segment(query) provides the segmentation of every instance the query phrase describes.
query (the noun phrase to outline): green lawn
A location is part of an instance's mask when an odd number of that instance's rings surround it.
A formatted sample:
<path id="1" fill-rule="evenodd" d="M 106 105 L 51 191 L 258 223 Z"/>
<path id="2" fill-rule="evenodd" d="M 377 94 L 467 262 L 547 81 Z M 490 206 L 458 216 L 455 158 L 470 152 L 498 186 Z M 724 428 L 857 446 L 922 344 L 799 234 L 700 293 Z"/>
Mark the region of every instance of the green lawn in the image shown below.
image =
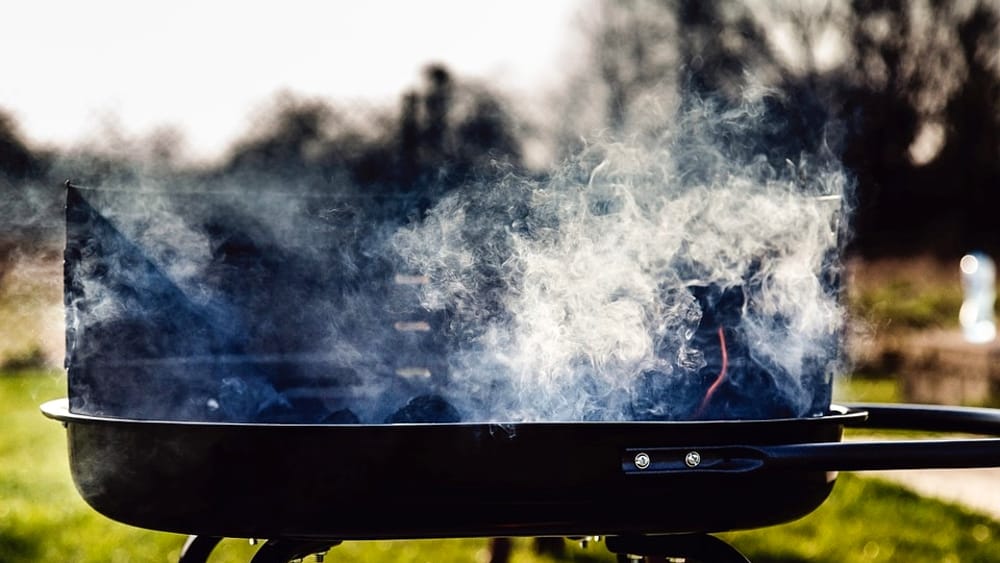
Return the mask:
<path id="1" fill-rule="evenodd" d="M 869 288 L 852 294 L 848 304 L 854 317 L 862 319 L 883 330 L 910 329 L 922 329 L 934 327 L 949 327 L 958 325 L 958 312 L 961 306 L 963 297 L 961 287 L 957 284 L 947 285 L 922 283 L 912 280 L 895 280 L 887 284 Z"/>
<path id="2" fill-rule="evenodd" d="M 0 562 L 9 563 L 47 561 L 76 562 L 175 561 L 184 538 L 179 536 L 136 529 L 110 521 L 92 511 L 79 499 L 69 478 L 64 435 L 61 425 L 43 418 L 36 407 L 43 401 L 65 395 L 63 377 L 52 373 L 0 374 Z M 881 482 L 842 475 L 832 497 L 814 513 L 795 523 L 756 531 L 731 533 L 724 536 L 748 554 L 755 563 L 812 561 L 821 562 L 918 561 L 997 561 L 1000 557 L 1000 523 L 948 505 L 918 497 L 897 487 Z M 457 562 L 485 561 L 486 540 L 348 543 L 331 551 L 327 561 Z M 245 541 L 227 540 L 213 561 L 247 562 L 253 550 Z M 582 550 L 573 544 L 564 561 L 615 561 L 600 545 Z M 553 560 L 533 554 L 527 539 L 515 543 L 513 562 L 529 563 Z M 889 392 L 875 387 L 866 391 L 880 396 Z"/>
<path id="3" fill-rule="evenodd" d="M 835 383 L 833 397 L 834 402 L 839 403 L 864 402 L 879 403 L 897 403 L 902 401 L 902 392 L 898 378 L 892 377 L 880 377 L 876 378 L 870 377 L 850 376 L 838 378 Z"/>

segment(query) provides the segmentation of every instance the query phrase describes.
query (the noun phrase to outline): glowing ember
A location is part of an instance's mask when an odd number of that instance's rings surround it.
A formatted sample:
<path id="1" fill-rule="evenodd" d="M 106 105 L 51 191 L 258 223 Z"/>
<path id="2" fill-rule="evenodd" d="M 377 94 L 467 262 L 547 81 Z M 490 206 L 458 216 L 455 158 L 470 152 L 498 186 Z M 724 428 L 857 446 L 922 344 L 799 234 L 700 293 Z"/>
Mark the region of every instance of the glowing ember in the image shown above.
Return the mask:
<path id="1" fill-rule="evenodd" d="M 718 330 L 721 358 L 721 368 L 717 377 L 706 393 L 704 398 L 694 416 L 698 418 L 702 417 L 713 396 L 726 377 L 728 366 L 728 354 L 723 327 L 719 326 Z"/>

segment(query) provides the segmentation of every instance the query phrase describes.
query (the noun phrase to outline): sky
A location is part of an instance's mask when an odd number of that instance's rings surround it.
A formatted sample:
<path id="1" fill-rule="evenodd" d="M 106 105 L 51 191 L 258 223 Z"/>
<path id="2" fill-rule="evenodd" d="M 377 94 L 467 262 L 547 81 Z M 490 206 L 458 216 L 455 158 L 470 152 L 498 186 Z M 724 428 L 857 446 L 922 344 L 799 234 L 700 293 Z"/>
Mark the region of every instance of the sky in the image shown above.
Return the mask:
<path id="1" fill-rule="evenodd" d="M 130 136 L 144 136 L 165 125 L 181 129 L 189 158 L 206 160 L 220 156 L 229 143 L 249 128 L 250 120 L 277 92 L 286 91 L 343 102 L 363 100 L 379 104 L 393 104 L 402 91 L 419 83 L 420 69 L 429 62 L 442 62 L 460 76 L 484 79 L 517 96 L 555 86 L 554 77 L 565 64 L 574 13 L 586 3 L 572 0 L 503 0 L 338 1 L 176 0 L 155 3 L 121 0 L 0 0 L 0 51 L 3 55 L 0 78 L 0 109 L 12 113 L 29 142 L 37 146 L 63 146 L 95 139 L 110 125 Z"/>

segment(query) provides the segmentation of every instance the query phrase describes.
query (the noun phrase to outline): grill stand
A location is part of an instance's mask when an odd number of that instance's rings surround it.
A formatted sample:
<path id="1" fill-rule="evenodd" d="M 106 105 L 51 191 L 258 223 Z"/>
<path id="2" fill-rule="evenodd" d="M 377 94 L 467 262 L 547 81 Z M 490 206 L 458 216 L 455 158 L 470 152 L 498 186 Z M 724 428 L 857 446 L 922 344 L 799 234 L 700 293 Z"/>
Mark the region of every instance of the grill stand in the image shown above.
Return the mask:
<path id="1" fill-rule="evenodd" d="M 607 550 L 617 554 L 619 562 L 626 562 L 635 556 L 642 557 L 649 561 L 682 559 L 686 562 L 715 563 L 751 563 L 744 555 L 723 540 L 707 534 L 684 534 L 678 535 L 644 536 L 610 536 L 606 538 Z"/>
<path id="2" fill-rule="evenodd" d="M 187 539 L 181 551 L 178 563 L 205 563 L 213 550 L 224 538 L 211 536 L 201 536 L 191 535 Z"/>
<path id="3" fill-rule="evenodd" d="M 827 472 L 888 469 L 1000 467 L 1000 437 L 991 438 L 834 443 L 825 442 L 756 445 L 626 448 L 621 451 L 621 474 L 630 480 L 668 474 L 721 476 L 731 475 L 737 478 L 764 471 Z M 919 405 L 891 405 L 857 404 L 841 410 L 846 414 L 855 413 L 850 425 L 881 429 L 953 432 L 1000 436 L 1000 409 Z M 690 563 L 749 563 L 747 558 L 719 538 L 696 532 L 688 534 L 643 536 L 608 536 L 607 546 L 622 562 L 644 558 L 648 561 L 680 559 Z M 317 534 L 310 539 L 282 537 L 266 541 L 252 559 L 252 563 L 284 563 L 313 554 L 321 562 L 326 551 L 342 542 Z M 97 429 L 97 437 L 106 439 L 109 428 L 135 429 L 147 422 L 132 420 L 109 420 L 70 413 L 66 400 L 56 400 L 41 406 L 44 414 L 62 422 L 82 440 L 82 428 Z M 191 536 L 181 552 L 180 563 L 205 563 L 221 538 L 213 536 Z M 256 430 L 278 428 L 282 425 L 252 426 Z M 150 423 L 149 428 L 164 430 L 167 426 Z M 186 430 L 185 425 L 168 428 Z M 112 503 L 112 509 L 122 508 Z"/>
<path id="4" fill-rule="evenodd" d="M 606 546 L 609 551 L 616 554 L 619 562 L 623 563 L 640 558 L 650 561 L 679 559 L 693 563 L 751 563 L 744 555 L 723 540 L 707 534 L 681 534 L 677 535 L 643 536 L 610 536 L 606 538 Z M 326 541 L 281 539 L 265 541 L 250 563 L 286 563 L 316 554 L 318 561 L 322 561 L 326 552 L 342 542 L 333 540 Z M 211 553 L 223 538 L 208 536 L 189 536 L 182 550 L 178 563 L 207 563 Z"/>
<path id="5" fill-rule="evenodd" d="M 291 561 L 299 560 L 310 555 L 316 555 L 316 561 L 322 561 L 327 551 L 343 542 L 335 540 L 305 540 L 282 539 L 265 541 L 252 559 L 251 563 L 287 563 Z M 190 535 L 183 547 L 177 563 L 207 563 L 212 551 L 225 538 L 210 536 L 200 536 Z"/>
<path id="6" fill-rule="evenodd" d="M 322 561 L 327 551 L 331 548 L 341 543 L 340 541 L 294 540 L 268 540 L 261 547 L 254 556 L 251 563 L 287 563 L 294 560 L 298 560 L 313 554 L 317 555 L 317 560 Z"/>

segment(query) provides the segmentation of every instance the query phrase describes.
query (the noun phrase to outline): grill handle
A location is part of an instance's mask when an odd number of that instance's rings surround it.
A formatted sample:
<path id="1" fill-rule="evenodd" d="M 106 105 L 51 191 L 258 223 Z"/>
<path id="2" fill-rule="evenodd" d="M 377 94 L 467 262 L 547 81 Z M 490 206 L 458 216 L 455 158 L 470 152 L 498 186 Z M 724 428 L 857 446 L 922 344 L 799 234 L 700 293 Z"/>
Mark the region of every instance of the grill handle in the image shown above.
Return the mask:
<path id="1" fill-rule="evenodd" d="M 646 449 L 634 448 L 625 451 L 622 460 L 622 470 L 627 474 L 743 474 L 760 471 L 781 470 L 839 471 L 1000 467 L 1000 438 L 980 438 L 976 439 L 949 439 L 788 444 L 757 446 L 720 446 L 653 448 Z M 913 405 L 853 404 L 848 409 L 868 412 L 868 420 L 854 425 L 870 429 L 958 432 L 1000 436 L 1000 409 Z"/>
<path id="2" fill-rule="evenodd" d="M 954 432 L 1000 436 L 1000 409 L 916 404 L 864 403 L 853 403 L 844 405 L 850 411 L 863 411 L 868 413 L 867 420 L 846 423 L 851 426 L 875 429 L 944 432 Z"/>

